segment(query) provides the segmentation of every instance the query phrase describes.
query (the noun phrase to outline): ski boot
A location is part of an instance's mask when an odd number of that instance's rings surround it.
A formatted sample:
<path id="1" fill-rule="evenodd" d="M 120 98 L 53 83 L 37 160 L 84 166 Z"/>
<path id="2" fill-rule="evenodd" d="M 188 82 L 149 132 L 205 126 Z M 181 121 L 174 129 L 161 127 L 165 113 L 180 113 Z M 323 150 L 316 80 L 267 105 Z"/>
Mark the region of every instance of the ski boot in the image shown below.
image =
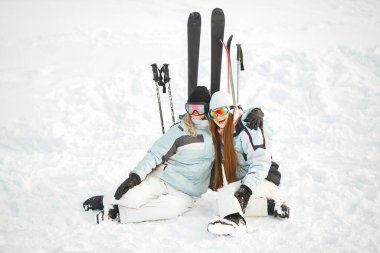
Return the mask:
<path id="1" fill-rule="evenodd" d="M 83 207 L 85 211 L 92 210 L 102 210 L 104 209 L 103 200 L 103 196 L 94 196 L 88 199 L 83 203 Z"/>

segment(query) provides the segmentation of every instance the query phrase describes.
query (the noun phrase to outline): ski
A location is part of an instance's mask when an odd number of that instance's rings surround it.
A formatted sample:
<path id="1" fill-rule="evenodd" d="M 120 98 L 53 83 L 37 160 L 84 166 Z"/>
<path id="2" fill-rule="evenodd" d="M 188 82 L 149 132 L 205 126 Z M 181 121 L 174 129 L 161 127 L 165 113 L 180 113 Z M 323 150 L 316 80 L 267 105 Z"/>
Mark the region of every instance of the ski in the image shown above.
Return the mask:
<path id="1" fill-rule="evenodd" d="M 229 50 L 229 46 L 231 42 L 232 38 L 232 35 L 231 35 L 228 41 L 227 45 L 222 41 L 220 41 L 224 48 L 226 53 L 227 65 L 228 77 L 227 81 L 228 91 L 230 94 L 230 88 L 232 91 L 232 96 L 233 104 L 236 105 L 235 93 L 233 81 L 231 66 L 230 54 Z"/>
<path id="2" fill-rule="evenodd" d="M 232 97 L 234 105 L 236 105 L 235 87 L 234 84 L 232 68 L 230 50 L 232 40 L 233 36 L 232 34 L 227 41 L 227 45 L 228 55 L 227 53 L 229 60 L 228 58 L 229 67 L 228 65 L 229 74 L 228 72 L 229 82 L 229 91 L 231 88 L 232 96 Z"/>
<path id="3" fill-rule="evenodd" d="M 219 8 L 215 8 L 212 12 L 211 19 L 211 94 L 216 93 L 214 92 L 219 91 L 220 87 L 221 66 L 222 56 L 222 45 L 219 41 L 223 41 L 224 33 L 225 19 L 224 15 L 223 10 Z"/>
<path id="4" fill-rule="evenodd" d="M 188 47 L 188 97 L 196 86 L 197 87 L 198 76 L 199 54 L 200 43 L 201 25 L 201 15 L 197 12 L 192 12 L 189 16 L 187 25 Z"/>

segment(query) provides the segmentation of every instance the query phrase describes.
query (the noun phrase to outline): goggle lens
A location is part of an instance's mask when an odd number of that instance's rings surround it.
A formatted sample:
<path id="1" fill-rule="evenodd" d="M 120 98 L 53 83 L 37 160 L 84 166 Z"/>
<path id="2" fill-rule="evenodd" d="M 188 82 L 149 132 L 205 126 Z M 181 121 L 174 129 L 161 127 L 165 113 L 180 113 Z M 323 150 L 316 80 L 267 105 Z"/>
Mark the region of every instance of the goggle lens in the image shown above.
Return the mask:
<path id="1" fill-rule="evenodd" d="M 219 115 L 223 116 L 228 114 L 228 113 L 230 109 L 230 107 L 226 106 L 222 107 L 220 107 L 209 111 L 209 115 L 211 119 L 213 119 L 217 117 Z"/>
<path id="2" fill-rule="evenodd" d="M 207 104 L 198 104 L 186 103 L 185 106 L 186 112 L 192 115 L 196 112 L 199 115 L 206 114 L 208 109 Z"/>

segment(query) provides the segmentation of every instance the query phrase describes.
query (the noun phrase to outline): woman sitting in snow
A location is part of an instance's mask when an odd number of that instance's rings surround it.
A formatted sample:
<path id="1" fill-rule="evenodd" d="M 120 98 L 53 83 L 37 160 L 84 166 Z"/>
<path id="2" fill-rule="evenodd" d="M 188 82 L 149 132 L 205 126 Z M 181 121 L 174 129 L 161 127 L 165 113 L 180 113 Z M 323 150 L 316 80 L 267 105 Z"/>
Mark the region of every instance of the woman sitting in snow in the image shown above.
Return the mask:
<path id="1" fill-rule="evenodd" d="M 208 225 L 208 231 L 215 234 L 232 235 L 246 232 L 246 223 L 243 216 L 262 216 L 273 215 L 280 218 L 289 218 L 289 208 L 281 199 L 278 187 L 281 177 L 277 164 L 272 161 L 270 142 L 271 133 L 263 119 L 264 115 L 260 109 L 256 108 L 245 113 L 238 106 L 232 106 L 230 95 L 220 91 L 213 94 L 210 103 L 209 117 L 214 120 L 211 124 L 211 129 L 215 150 L 215 160 L 213 189 L 218 191 L 218 204 L 220 217 Z"/>
<path id="2" fill-rule="evenodd" d="M 123 223 L 149 221 L 174 218 L 184 213 L 193 207 L 195 199 L 207 191 L 209 185 L 212 166 L 214 159 L 214 153 L 212 139 L 209 129 L 209 121 L 207 115 L 210 98 L 210 94 L 207 88 L 199 85 L 191 94 L 185 106 L 187 113 L 181 122 L 173 126 L 155 142 L 144 157 L 130 173 L 128 178 L 120 185 L 113 196 L 95 196 L 86 200 L 83 204 L 84 210 L 101 210 L 97 215 L 97 222 L 99 223 L 105 220 L 114 220 Z"/>

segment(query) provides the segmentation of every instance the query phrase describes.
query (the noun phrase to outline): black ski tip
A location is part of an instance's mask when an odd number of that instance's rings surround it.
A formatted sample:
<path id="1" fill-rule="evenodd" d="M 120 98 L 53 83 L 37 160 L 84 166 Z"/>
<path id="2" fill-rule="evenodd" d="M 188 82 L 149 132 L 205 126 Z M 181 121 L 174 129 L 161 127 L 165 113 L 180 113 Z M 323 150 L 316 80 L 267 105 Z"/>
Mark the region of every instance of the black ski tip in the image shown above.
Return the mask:
<path id="1" fill-rule="evenodd" d="M 190 12 L 189 18 L 193 19 L 197 19 L 201 18 L 201 16 L 199 12 L 192 12 L 191 14 Z"/>
<path id="2" fill-rule="evenodd" d="M 212 12 L 212 14 L 223 14 L 224 16 L 224 13 L 222 9 L 220 8 L 214 8 Z"/>
<path id="3" fill-rule="evenodd" d="M 232 35 L 228 38 L 227 45 L 228 50 L 230 50 L 231 43 L 232 41 L 233 35 Z"/>
<path id="4" fill-rule="evenodd" d="M 193 13 L 190 13 L 188 20 L 188 25 L 198 25 L 201 21 L 201 17 L 200 13 L 196 12 L 191 12 Z"/>
<path id="5" fill-rule="evenodd" d="M 225 20 L 225 18 L 223 10 L 219 8 L 215 8 L 215 10 L 214 8 L 212 12 L 211 19 L 212 23 L 216 22 L 220 22 L 224 24 Z"/>

